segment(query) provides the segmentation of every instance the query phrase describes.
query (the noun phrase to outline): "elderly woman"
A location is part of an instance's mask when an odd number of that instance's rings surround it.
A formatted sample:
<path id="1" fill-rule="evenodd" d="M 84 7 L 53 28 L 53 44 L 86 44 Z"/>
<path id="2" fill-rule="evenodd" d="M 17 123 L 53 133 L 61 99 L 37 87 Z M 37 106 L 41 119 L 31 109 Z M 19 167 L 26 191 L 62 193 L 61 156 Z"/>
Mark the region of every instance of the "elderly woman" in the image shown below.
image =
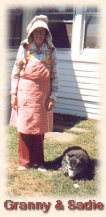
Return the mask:
<path id="1" fill-rule="evenodd" d="M 47 132 L 52 130 L 53 124 L 53 110 L 57 94 L 58 87 L 58 83 L 57 62 L 55 48 L 52 42 L 52 37 L 48 27 L 48 20 L 47 16 L 43 15 L 39 15 L 34 17 L 30 24 L 28 25 L 27 30 L 28 34 L 27 39 L 21 42 L 18 52 L 15 64 L 13 68 L 11 79 L 11 100 L 12 110 L 10 122 L 11 126 L 16 126 L 19 133 L 19 147 L 18 151 L 19 157 L 19 166 L 18 170 L 23 170 L 30 167 L 34 167 L 45 172 L 46 168 L 44 166 L 44 153 L 43 149 L 44 139 L 44 134 Z"/>

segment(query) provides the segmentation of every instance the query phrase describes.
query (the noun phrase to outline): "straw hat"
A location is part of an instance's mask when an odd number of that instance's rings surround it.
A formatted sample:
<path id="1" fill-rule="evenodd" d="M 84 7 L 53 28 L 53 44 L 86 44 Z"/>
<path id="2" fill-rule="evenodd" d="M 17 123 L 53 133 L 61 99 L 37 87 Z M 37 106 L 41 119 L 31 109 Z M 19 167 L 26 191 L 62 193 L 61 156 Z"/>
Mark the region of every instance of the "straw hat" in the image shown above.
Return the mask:
<path id="1" fill-rule="evenodd" d="M 26 30 L 28 34 L 27 37 L 29 44 L 32 39 L 31 35 L 33 31 L 39 27 L 45 28 L 48 32 L 46 39 L 46 40 L 48 43 L 49 44 L 53 46 L 52 41 L 52 36 L 50 31 L 48 27 L 48 17 L 45 15 L 37 15 L 39 16 L 35 16 L 29 24 Z"/>

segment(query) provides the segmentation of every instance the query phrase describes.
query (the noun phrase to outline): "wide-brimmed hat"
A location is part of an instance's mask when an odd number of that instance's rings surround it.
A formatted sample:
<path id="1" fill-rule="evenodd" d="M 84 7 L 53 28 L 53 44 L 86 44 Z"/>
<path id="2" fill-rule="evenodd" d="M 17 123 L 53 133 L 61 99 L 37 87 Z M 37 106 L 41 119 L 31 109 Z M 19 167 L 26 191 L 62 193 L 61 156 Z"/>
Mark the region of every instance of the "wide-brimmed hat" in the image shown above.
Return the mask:
<path id="1" fill-rule="evenodd" d="M 31 35 L 34 30 L 40 27 L 45 28 L 46 29 L 48 33 L 46 37 L 46 40 L 50 45 L 52 41 L 52 36 L 48 26 L 48 17 L 45 15 L 37 15 L 39 16 L 35 16 L 29 24 L 26 30 L 28 33 L 27 38 L 29 42 L 32 40 L 32 36 Z"/>

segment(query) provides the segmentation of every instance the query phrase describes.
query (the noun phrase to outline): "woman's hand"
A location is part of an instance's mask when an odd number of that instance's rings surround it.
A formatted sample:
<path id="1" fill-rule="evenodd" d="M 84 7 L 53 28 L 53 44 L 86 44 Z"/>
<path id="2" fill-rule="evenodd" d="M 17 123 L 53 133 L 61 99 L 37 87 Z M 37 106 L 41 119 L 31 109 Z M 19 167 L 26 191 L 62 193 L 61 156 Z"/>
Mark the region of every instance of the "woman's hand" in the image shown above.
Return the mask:
<path id="1" fill-rule="evenodd" d="M 17 95 L 16 94 L 12 94 L 11 97 L 11 107 L 16 110 L 17 104 Z"/>
<path id="2" fill-rule="evenodd" d="M 47 100 L 46 106 L 45 106 L 47 111 L 50 111 L 54 108 L 55 104 L 55 100 L 51 98 L 49 98 L 48 102 Z"/>

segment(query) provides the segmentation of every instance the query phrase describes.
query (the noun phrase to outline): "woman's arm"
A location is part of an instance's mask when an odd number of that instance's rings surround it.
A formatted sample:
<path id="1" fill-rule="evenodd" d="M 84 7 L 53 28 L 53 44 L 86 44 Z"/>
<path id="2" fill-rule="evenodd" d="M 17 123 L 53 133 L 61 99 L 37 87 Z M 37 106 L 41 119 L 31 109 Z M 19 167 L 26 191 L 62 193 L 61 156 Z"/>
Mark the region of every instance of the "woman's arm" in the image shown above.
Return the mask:
<path id="1" fill-rule="evenodd" d="M 17 94 L 18 83 L 20 72 L 22 69 L 24 62 L 25 62 L 24 57 L 24 48 L 21 44 L 20 47 L 19 47 L 15 63 L 12 71 L 11 78 L 11 94 Z"/>
<path id="2" fill-rule="evenodd" d="M 57 66 L 57 62 L 56 51 L 54 50 L 52 54 L 53 67 L 51 75 L 51 81 L 52 85 L 51 83 L 52 86 L 51 95 L 46 105 L 46 109 L 49 111 L 52 110 L 55 105 L 55 103 L 58 91 L 59 83 L 59 76 Z"/>
<path id="3" fill-rule="evenodd" d="M 19 47 L 15 63 L 12 71 L 11 78 L 11 92 L 10 90 L 11 96 L 11 105 L 13 109 L 16 109 L 17 103 L 17 94 L 18 84 L 20 72 L 22 69 L 24 62 L 25 62 L 24 57 L 24 48 L 21 44 L 20 47 Z"/>

